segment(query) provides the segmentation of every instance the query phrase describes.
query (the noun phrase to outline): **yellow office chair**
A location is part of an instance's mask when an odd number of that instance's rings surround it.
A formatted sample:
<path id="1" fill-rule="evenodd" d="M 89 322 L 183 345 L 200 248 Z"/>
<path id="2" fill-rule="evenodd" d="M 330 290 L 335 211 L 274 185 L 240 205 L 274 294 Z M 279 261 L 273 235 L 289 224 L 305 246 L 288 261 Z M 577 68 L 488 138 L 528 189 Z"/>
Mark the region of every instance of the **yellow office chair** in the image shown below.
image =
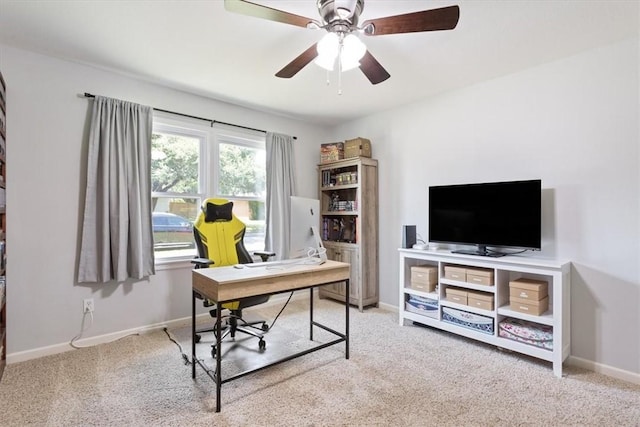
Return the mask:
<path id="1" fill-rule="evenodd" d="M 191 261 L 197 268 L 203 268 L 252 263 L 253 259 L 243 244 L 246 227 L 233 213 L 233 203 L 225 199 L 208 198 L 204 200 L 201 207 L 201 211 L 194 224 L 194 235 L 199 257 Z M 257 296 L 245 298 L 216 307 L 210 311 L 211 316 L 216 318 L 218 309 L 228 310 L 229 314 L 223 316 L 226 322 L 221 340 L 230 335 L 234 338 L 237 331 L 259 338 L 259 349 L 264 350 L 267 346 L 262 332 L 268 331 L 269 327 L 265 321 L 246 322 L 242 317 L 242 309 L 268 302 L 269 296 Z M 265 261 L 276 254 L 271 252 L 254 252 Z M 197 330 L 196 342 L 200 341 L 200 333 L 209 332 L 215 332 L 215 327 Z M 208 307 L 215 306 L 214 302 L 204 299 L 204 305 Z M 212 347 L 212 355 L 215 359 L 216 350 L 215 343 Z"/>

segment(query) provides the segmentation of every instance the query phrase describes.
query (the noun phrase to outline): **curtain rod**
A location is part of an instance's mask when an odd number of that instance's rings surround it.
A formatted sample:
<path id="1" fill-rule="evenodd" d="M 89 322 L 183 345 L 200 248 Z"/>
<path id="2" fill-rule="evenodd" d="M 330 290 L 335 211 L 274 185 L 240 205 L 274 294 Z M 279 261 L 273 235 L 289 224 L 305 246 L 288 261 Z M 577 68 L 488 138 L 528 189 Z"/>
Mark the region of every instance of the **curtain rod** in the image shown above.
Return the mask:
<path id="1" fill-rule="evenodd" d="M 151 107 L 156 111 L 189 118 L 206 121 L 210 122 L 212 127 L 216 123 L 235 127 L 264 133 L 267 133 L 267 131 L 244 126 L 206 118 L 195 116 L 177 112 Z M 95 98 L 96 95 L 85 92 L 83 97 L 90 98 Z M 296 136 L 291 137 L 295 140 L 297 140 Z"/>

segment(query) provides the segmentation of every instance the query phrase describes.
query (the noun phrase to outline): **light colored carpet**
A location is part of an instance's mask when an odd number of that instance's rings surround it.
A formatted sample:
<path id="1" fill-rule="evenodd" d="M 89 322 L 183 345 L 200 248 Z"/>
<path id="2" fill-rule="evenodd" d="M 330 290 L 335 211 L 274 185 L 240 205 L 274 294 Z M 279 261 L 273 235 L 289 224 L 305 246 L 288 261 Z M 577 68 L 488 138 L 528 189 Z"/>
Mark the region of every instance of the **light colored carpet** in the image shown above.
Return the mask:
<path id="1" fill-rule="evenodd" d="M 432 329 L 414 326 L 399 327 L 396 314 L 371 307 L 363 313 L 351 308 L 351 358 L 344 360 L 344 345 L 337 345 L 261 371 L 222 385 L 222 413 L 215 413 L 215 386 L 199 367 L 196 380 L 191 380 L 191 367 L 185 364 L 178 348 L 163 331 L 125 338 L 115 342 L 7 366 L 0 387 L 0 426 L 103 426 L 212 426 L 427 426 L 431 425 L 476 426 L 640 426 L 640 387 L 578 368 L 565 366 L 565 379 L 554 378 L 550 363 L 539 361 Z M 290 339 L 298 350 L 308 344 L 308 316 L 306 300 L 291 303 L 268 336 L 267 350 L 261 357 L 281 351 L 280 339 Z M 320 300 L 315 311 L 317 319 L 342 331 L 344 307 L 330 300 Z M 189 327 L 169 331 L 186 352 L 190 351 Z M 199 356 L 207 363 L 212 363 L 208 344 L 198 345 Z M 280 306 L 257 310 L 254 314 L 273 318 Z M 255 340 L 243 342 L 250 352 L 258 346 Z"/>

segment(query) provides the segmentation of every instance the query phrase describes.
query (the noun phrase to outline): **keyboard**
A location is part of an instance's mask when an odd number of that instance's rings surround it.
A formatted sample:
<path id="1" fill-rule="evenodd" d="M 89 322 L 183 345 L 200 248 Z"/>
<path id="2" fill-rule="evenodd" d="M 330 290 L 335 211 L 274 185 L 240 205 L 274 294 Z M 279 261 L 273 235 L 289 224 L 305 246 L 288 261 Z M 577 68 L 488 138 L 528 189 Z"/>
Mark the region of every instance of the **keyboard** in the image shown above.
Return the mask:
<path id="1" fill-rule="evenodd" d="M 319 258 L 312 258 L 302 257 L 304 258 L 299 258 L 282 260 L 261 262 L 251 263 L 247 264 L 243 264 L 246 268 L 269 267 L 285 266 L 294 265 L 304 265 L 315 264 L 319 265 L 323 263 Z"/>

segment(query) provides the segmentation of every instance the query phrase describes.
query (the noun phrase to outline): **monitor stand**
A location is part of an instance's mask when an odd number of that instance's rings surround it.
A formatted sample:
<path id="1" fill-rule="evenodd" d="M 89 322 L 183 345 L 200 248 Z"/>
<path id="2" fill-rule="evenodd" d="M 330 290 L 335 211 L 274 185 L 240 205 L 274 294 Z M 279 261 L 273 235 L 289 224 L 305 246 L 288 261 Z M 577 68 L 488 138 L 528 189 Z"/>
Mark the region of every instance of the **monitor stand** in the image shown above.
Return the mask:
<path id="1" fill-rule="evenodd" d="M 507 255 L 506 253 L 488 251 L 486 245 L 477 245 L 477 249 L 473 250 L 474 249 L 468 250 L 453 250 L 452 253 L 461 254 L 480 256 L 493 257 L 501 257 Z"/>
<path id="2" fill-rule="evenodd" d="M 327 260 L 326 249 L 323 244 L 317 227 L 312 225 L 311 230 L 313 235 L 315 240 L 316 240 L 316 249 L 318 253 L 317 254 L 320 260 L 319 264 L 324 264 Z"/>

